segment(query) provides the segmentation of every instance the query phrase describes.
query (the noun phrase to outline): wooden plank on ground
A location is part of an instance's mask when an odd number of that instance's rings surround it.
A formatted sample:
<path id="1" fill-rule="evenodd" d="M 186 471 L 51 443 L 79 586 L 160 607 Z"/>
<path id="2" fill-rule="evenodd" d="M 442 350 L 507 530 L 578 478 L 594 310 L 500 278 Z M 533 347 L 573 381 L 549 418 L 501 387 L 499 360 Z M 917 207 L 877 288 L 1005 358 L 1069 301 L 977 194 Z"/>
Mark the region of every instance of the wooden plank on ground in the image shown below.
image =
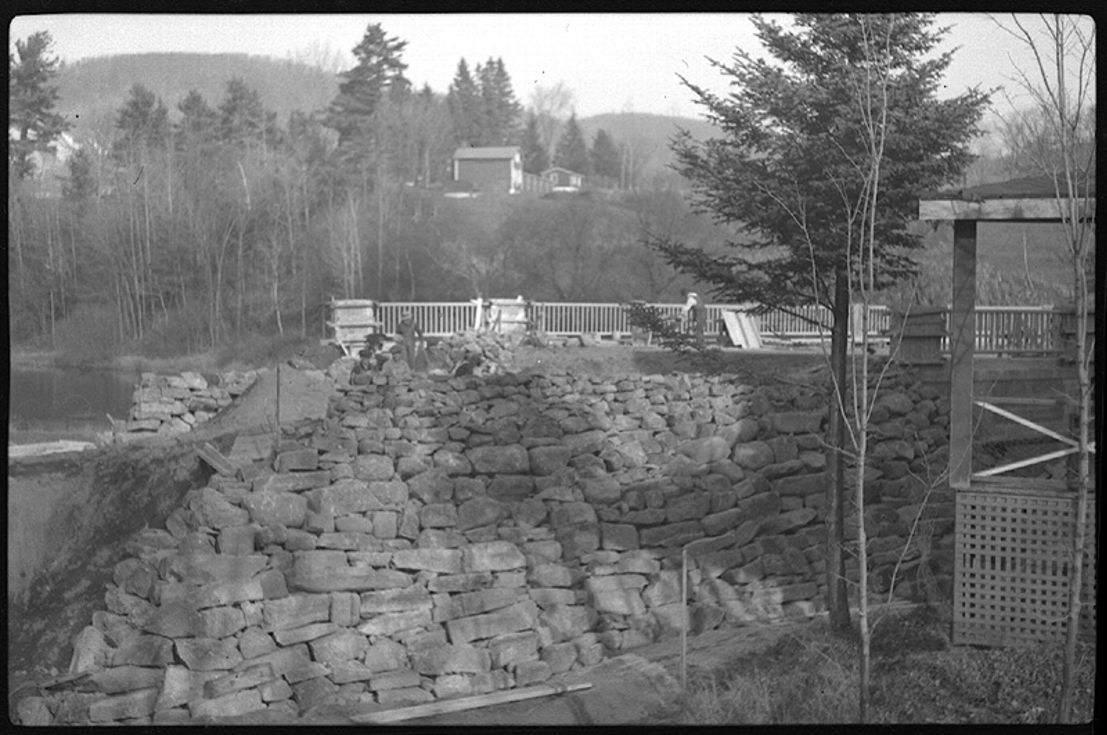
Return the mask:
<path id="1" fill-rule="evenodd" d="M 352 721 L 365 724 L 382 724 L 420 718 L 496 705 L 588 689 L 592 687 L 591 682 L 566 685 L 552 685 L 544 684 L 459 699 L 439 701 L 409 707 L 351 716 Z"/>
<path id="2" fill-rule="evenodd" d="M 206 442 L 195 449 L 196 453 L 219 474 L 233 477 L 237 471 L 237 467 L 226 457 L 219 452 L 212 444 Z"/>

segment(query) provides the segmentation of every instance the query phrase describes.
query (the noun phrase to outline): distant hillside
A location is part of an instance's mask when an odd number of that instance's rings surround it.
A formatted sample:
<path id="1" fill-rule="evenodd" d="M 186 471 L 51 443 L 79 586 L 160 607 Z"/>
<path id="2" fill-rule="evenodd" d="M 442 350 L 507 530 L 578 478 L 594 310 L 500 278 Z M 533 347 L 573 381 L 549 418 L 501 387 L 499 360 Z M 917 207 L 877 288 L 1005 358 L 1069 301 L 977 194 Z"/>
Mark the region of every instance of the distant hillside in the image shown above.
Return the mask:
<path id="1" fill-rule="evenodd" d="M 680 128 L 687 130 L 699 141 L 720 135 L 719 129 L 702 119 L 698 119 L 629 112 L 625 113 L 608 113 L 579 119 L 579 123 L 590 145 L 598 129 L 604 129 L 619 143 L 626 143 L 636 147 L 638 155 L 644 155 L 647 162 L 646 170 L 659 173 L 664 172 L 673 173 L 667 166 L 675 160 L 669 144 Z"/>
<path id="2" fill-rule="evenodd" d="M 297 109 L 307 111 L 325 107 L 337 93 L 337 79 L 334 75 L 302 62 L 239 54 L 152 53 L 91 58 L 64 65 L 58 79 L 60 99 L 58 109 L 74 123 L 74 137 L 79 139 L 83 132 L 110 122 L 127 97 L 133 84 L 140 83 L 161 97 L 170 111 L 171 118 L 177 115 L 176 104 L 193 89 L 198 90 L 213 108 L 217 106 L 223 95 L 227 80 L 237 76 L 259 93 L 265 105 L 276 112 L 281 125 L 285 125 L 290 112 Z"/>
<path id="3" fill-rule="evenodd" d="M 174 119 L 177 115 L 176 104 L 193 89 L 198 90 L 213 108 L 221 101 L 227 80 L 237 76 L 259 92 L 265 105 L 277 113 L 279 123 L 283 126 L 292 110 L 312 111 L 326 107 L 337 93 L 338 77 L 317 67 L 296 60 L 238 54 L 150 53 L 97 57 L 64 64 L 58 78 L 60 100 L 57 108 L 73 122 L 72 136 L 78 141 L 92 130 L 111 130 L 117 110 L 123 105 L 133 84 L 140 83 L 162 98 Z M 699 140 L 718 134 L 718 130 L 704 120 L 642 113 L 608 113 L 580 119 L 580 124 L 590 144 L 599 128 L 605 129 L 618 141 L 632 145 L 649 179 L 658 174 L 676 176 L 666 167 L 674 160 L 669 143 L 679 128 L 687 129 Z"/>

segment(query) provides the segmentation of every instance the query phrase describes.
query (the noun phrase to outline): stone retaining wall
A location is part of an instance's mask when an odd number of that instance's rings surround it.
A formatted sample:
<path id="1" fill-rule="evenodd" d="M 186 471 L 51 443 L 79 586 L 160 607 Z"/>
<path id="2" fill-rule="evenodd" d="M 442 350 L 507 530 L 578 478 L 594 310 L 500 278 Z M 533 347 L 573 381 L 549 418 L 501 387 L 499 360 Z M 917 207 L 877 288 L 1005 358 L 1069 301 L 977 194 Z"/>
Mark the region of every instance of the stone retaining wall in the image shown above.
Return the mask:
<path id="1" fill-rule="evenodd" d="M 751 388 L 726 377 L 652 376 L 616 379 L 508 374 L 486 378 L 403 379 L 377 375 L 375 385 L 343 387 L 335 394 L 327 419 L 287 428 L 273 466 L 238 479 L 216 476 L 171 515 L 165 527 L 136 535 L 99 612 L 76 640 L 72 671 L 97 670 L 73 691 L 37 701 L 53 722 L 179 723 L 240 716 L 255 721 L 289 722 L 309 711 L 361 712 L 534 684 L 666 636 L 788 616 L 804 617 L 825 608 L 823 398 L 801 387 Z M 945 466 L 947 403 L 894 375 L 874 416 L 873 462 L 866 475 L 872 594 L 885 597 L 909 534 L 915 537 L 895 578 L 896 595 L 919 596 L 930 579 L 947 590 L 952 563 L 952 502 L 947 488 L 929 490 L 924 478 Z M 685 620 L 680 585 L 681 547 L 696 540 Z M 915 526 L 924 499 L 928 517 Z"/>
<path id="2" fill-rule="evenodd" d="M 161 375 L 149 372 L 143 373 L 133 395 L 129 420 L 116 422 L 115 435 L 121 442 L 158 435 L 169 435 L 187 432 L 210 418 L 240 395 L 256 380 L 259 371 L 244 372 L 231 372 L 220 374 L 202 374 L 195 372 L 185 372 L 178 375 Z"/>

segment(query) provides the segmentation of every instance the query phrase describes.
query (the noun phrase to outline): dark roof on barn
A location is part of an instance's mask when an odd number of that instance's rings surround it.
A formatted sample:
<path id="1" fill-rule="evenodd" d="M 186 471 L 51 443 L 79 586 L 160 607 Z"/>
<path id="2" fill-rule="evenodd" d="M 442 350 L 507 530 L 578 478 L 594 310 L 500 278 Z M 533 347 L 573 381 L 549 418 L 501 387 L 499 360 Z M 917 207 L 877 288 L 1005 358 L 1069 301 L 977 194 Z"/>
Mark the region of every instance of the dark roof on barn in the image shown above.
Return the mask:
<path id="1" fill-rule="evenodd" d="M 1041 199 L 1054 199 L 1058 191 L 1052 177 L 1042 176 L 1015 179 L 960 189 L 951 189 L 934 192 L 924 192 L 919 198 L 930 200 L 950 199 L 956 200 Z M 1077 182 L 1077 195 L 1095 197 L 1095 178 L 1093 174 L 1086 183 L 1082 176 Z M 1062 179 L 1060 183 L 1060 191 L 1065 194 L 1067 186 Z"/>
<path id="2" fill-rule="evenodd" d="M 475 147 L 459 148 L 455 153 L 453 157 L 456 159 L 469 160 L 489 160 L 512 159 L 516 155 L 520 153 L 520 148 L 513 146 L 505 146 L 503 147 Z"/>

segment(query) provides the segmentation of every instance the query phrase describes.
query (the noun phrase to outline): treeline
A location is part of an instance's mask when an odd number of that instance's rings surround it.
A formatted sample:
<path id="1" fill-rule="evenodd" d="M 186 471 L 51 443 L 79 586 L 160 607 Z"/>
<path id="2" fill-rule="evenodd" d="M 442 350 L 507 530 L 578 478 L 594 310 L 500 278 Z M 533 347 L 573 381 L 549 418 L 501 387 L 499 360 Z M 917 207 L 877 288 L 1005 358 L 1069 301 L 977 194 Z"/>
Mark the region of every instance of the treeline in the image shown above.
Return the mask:
<path id="1" fill-rule="evenodd" d="M 227 78 L 239 78 L 256 91 L 283 123 L 294 110 L 312 110 L 324 108 L 336 94 L 338 81 L 335 74 L 305 61 L 238 54 L 207 54 L 174 52 L 134 54 L 97 57 L 61 63 L 58 70 L 57 85 L 59 94 L 58 111 L 73 123 L 73 136 L 79 140 L 91 136 L 108 134 L 114 125 L 115 112 L 124 93 L 137 82 L 169 101 L 179 100 L 194 89 L 210 100 L 219 99 Z"/>
<path id="2" fill-rule="evenodd" d="M 356 66 L 340 74 L 336 95 L 325 109 L 291 113 L 284 126 L 253 87 L 237 77 L 226 81 L 220 98 L 212 101 L 194 89 L 170 105 L 139 83 L 113 115 L 110 136 L 88 138 L 70 159 L 60 198 L 39 197 L 33 176 L 21 176 L 36 152 L 49 148 L 46 107 L 31 102 L 44 96 L 12 93 L 12 124 L 19 133 L 9 153 L 9 299 L 13 342 L 44 336 L 85 343 L 85 352 L 167 355 L 201 351 L 257 333 L 316 335 L 328 297 L 391 300 L 455 300 L 522 293 L 534 299 L 598 300 L 679 297 L 678 275 L 638 244 L 644 231 L 679 229 L 709 246 L 723 239 L 713 226 L 690 213 L 677 191 L 625 192 L 616 198 L 446 200 L 436 186 L 448 175 L 451 153 L 470 136 L 453 86 L 447 95 L 413 89 L 404 76 L 403 43 L 372 24 L 355 50 Z M 521 138 L 510 83 L 501 61 L 489 61 L 477 76 L 481 115 L 503 110 L 502 137 L 481 139 L 485 144 L 508 144 Z M 48 44 L 34 60 L 22 52 L 12 69 L 49 68 Z M 479 130 L 496 130 L 486 117 Z"/>

